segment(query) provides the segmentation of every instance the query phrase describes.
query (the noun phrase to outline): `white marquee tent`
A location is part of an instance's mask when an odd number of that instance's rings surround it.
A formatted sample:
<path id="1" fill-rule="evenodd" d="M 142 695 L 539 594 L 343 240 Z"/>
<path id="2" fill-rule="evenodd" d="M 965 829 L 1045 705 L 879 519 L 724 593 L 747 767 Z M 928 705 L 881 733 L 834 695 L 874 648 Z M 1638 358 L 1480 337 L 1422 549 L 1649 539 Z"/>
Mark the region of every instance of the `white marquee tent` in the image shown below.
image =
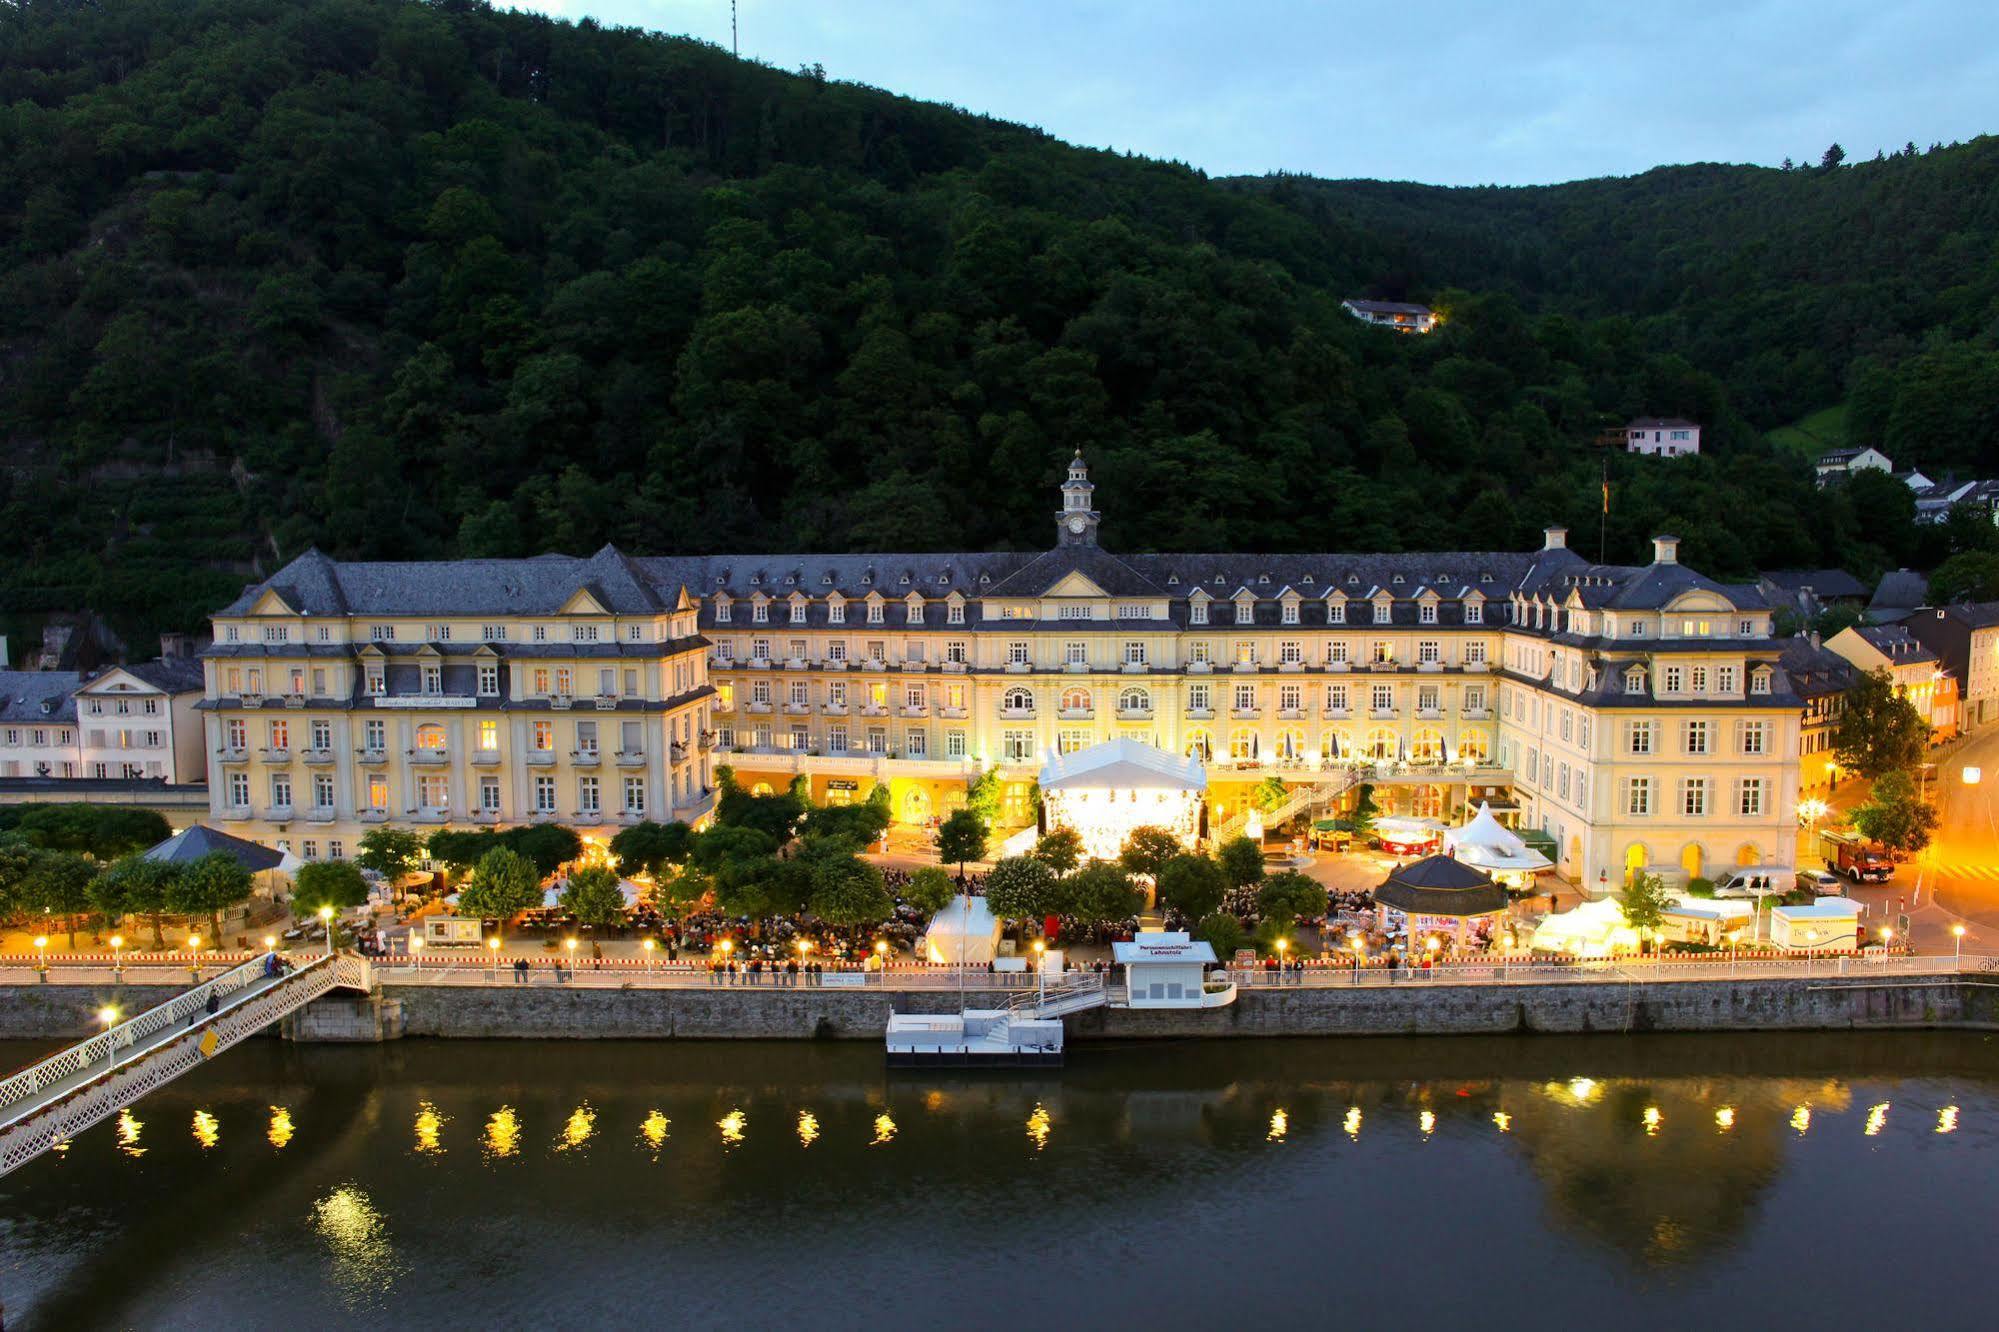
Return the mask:
<path id="1" fill-rule="evenodd" d="M 996 958 L 1002 925 L 992 914 L 983 896 L 966 896 L 961 894 L 937 912 L 929 923 L 924 944 L 924 958 L 932 963 L 979 966 L 992 962 Z"/>
<path id="2" fill-rule="evenodd" d="M 1635 951 L 1639 945 L 1638 932 L 1626 923 L 1619 903 L 1612 898 L 1584 901 L 1575 909 L 1545 918 L 1536 928 L 1531 945 L 1534 952 L 1548 952 L 1578 957 L 1605 957 L 1621 951 Z"/>
<path id="3" fill-rule="evenodd" d="M 1199 809 L 1206 787 L 1205 769 L 1197 758 L 1175 755 L 1133 738 L 1119 737 L 1069 754 L 1051 753 L 1041 769 L 1040 784 L 1049 829 L 1070 828 L 1080 836 L 1087 856 L 1108 859 L 1118 856 L 1130 831 L 1141 826 L 1161 826 L 1191 847 L 1198 832 Z"/>
<path id="4" fill-rule="evenodd" d="M 1527 846 L 1519 836 L 1499 823 L 1486 803 L 1481 802 L 1473 819 L 1463 827 L 1446 831 L 1444 838 L 1445 850 L 1460 861 L 1485 871 L 1494 878 L 1516 887 L 1528 887 L 1534 875 L 1551 867 L 1552 862 L 1543 854 Z"/>

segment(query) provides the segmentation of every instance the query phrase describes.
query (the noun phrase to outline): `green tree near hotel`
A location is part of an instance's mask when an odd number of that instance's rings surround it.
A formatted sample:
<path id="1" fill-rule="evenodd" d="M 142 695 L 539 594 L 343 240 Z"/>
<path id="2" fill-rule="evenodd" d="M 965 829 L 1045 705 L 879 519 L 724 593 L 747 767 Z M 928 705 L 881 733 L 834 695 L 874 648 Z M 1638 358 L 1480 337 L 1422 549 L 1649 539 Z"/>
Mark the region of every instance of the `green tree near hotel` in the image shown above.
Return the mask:
<path id="1" fill-rule="evenodd" d="M 895 908 L 880 870 L 872 864 L 850 855 L 828 859 L 814 868 L 812 876 L 811 913 L 832 925 L 849 928 L 875 925 L 886 919 Z"/>
<path id="2" fill-rule="evenodd" d="M 1298 920 L 1322 917 L 1327 911 L 1329 896 L 1326 886 L 1301 873 L 1288 871 L 1267 877 L 1258 889 L 1258 907 L 1266 920 L 1281 921 L 1281 928 L 1288 929 Z"/>
<path id="3" fill-rule="evenodd" d="M 336 913 L 347 908 L 363 906 L 368 902 L 368 882 L 357 865 L 344 861 L 320 861 L 302 865 L 294 878 L 294 899 L 302 915 L 316 915 L 320 907 L 332 907 Z"/>
<path id="4" fill-rule="evenodd" d="M 518 852 L 497 846 L 486 852 L 475 866 L 470 880 L 461 888 L 458 912 L 463 915 L 494 918 L 504 923 L 524 911 L 539 907 L 542 901 L 541 874 L 534 862 Z"/>
<path id="5" fill-rule="evenodd" d="M 381 875 L 393 886 L 404 875 L 415 872 L 424 857 L 424 839 L 416 833 L 400 829 L 381 827 L 370 829 L 361 835 L 355 863 L 361 867 Z"/>
<path id="6" fill-rule="evenodd" d="M 940 863 L 957 864 L 959 877 L 964 877 L 967 862 L 984 859 L 990 831 L 986 822 L 968 808 L 955 810 L 939 827 L 935 841 Z"/>
<path id="7" fill-rule="evenodd" d="M 1261 848 L 1249 838 L 1239 836 L 1226 841 L 1218 848 L 1217 859 L 1228 886 L 1232 888 L 1248 887 L 1259 882 L 1264 875 L 1264 863 Z"/>
<path id="8" fill-rule="evenodd" d="M 1156 881 L 1159 900 L 1195 920 L 1202 920 L 1218 910 L 1224 900 L 1228 886 L 1220 866 L 1212 858 L 1192 853 L 1183 853 L 1170 859 L 1161 866 Z"/>
<path id="9" fill-rule="evenodd" d="M 601 928 L 624 919 L 625 905 L 618 874 L 600 865 L 573 870 L 559 899 L 560 905 L 584 925 Z"/>
<path id="10" fill-rule="evenodd" d="M 1121 850 L 1118 862 L 1128 874 L 1155 879 L 1164 864 L 1182 853 L 1183 849 L 1178 839 L 1165 829 L 1154 826 L 1140 826 L 1130 831 Z"/>
<path id="11" fill-rule="evenodd" d="M 138 853 L 121 858 L 101 873 L 93 889 L 100 910 L 113 919 L 125 915 L 143 918 L 150 928 L 153 950 L 165 949 L 162 926 L 163 918 L 174 911 L 174 901 L 181 869 L 172 862 L 149 860 Z"/>
<path id="12" fill-rule="evenodd" d="M 98 874 L 97 866 L 85 856 L 71 852 L 44 850 L 35 855 L 29 865 L 26 878 L 26 896 L 31 906 L 47 915 L 62 917 L 65 922 L 70 947 L 75 948 L 78 919 L 92 908 L 91 887 Z"/>
<path id="13" fill-rule="evenodd" d="M 927 914 L 934 914 L 948 904 L 957 893 L 958 889 L 951 875 L 939 866 L 923 866 L 912 872 L 905 896 L 909 903 Z"/>
<path id="14" fill-rule="evenodd" d="M 1869 802 L 1856 809 L 1853 816 L 1855 827 L 1867 838 L 1880 842 L 1891 850 L 1910 852 L 1918 851 L 1930 844 L 1939 820 L 1936 808 L 1922 800 L 1917 782 L 1907 771 L 1891 771 L 1875 780 Z"/>
<path id="15" fill-rule="evenodd" d="M 658 880 L 669 866 L 684 863 L 691 851 L 693 834 L 686 822 L 676 821 L 664 824 L 648 820 L 620 830 L 610 841 L 610 850 L 617 861 L 619 872 L 628 875 L 644 874 Z"/>
<path id="16" fill-rule="evenodd" d="M 1639 933 L 1641 941 L 1655 941 L 1663 925 L 1666 910 L 1674 904 L 1662 877 L 1654 874 L 1639 873 L 1634 875 L 1619 897 L 1619 908 L 1627 924 Z"/>
<path id="17" fill-rule="evenodd" d="M 207 939 L 219 944 L 221 933 L 220 921 L 222 914 L 248 900 L 254 887 L 251 872 L 228 853 L 219 851 L 207 854 L 184 866 L 174 884 L 171 905 L 176 914 L 207 917 Z"/>
<path id="18" fill-rule="evenodd" d="M 985 895 L 990 911 L 1000 920 L 1037 920 L 1048 914 L 1055 904 L 1058 887 L 1057 876 L 1049 866 L 1031 856 L 1008 857 L 997 862 L 985 876 Z"/>
<path id="19" fill-rule="evenodd" d="M 1831 739 L 1839 766 L 1871 780 L 1895 771 L 1913 768 L 1921 762 L 1932 730 L 1913 703 L 1893 685 L 1891 674 L 1884 668 L 1861 674 L 1846 695 L 1844 710 L 1835 724 Z"/>
<path id="20" fill-rule="evenodd" d="M 1116 862 L 1093 860 L 1063 881 L 1061 910 L 1081 921 L 1097 924 L 1115 924 L 1128 920 L 1143 908 L 1143 895 L 1134 884 L 1129 873 Z"/>
<path id="21" fill-rule="evenodd" d="M 1038 838 L 1031 853 L 1033 857 L 1049 867 L 1059 876 L 1072 872 L 1083 860 L 1083 844 L 1080 835 L 1072 829 L 1057 828 Z"/>

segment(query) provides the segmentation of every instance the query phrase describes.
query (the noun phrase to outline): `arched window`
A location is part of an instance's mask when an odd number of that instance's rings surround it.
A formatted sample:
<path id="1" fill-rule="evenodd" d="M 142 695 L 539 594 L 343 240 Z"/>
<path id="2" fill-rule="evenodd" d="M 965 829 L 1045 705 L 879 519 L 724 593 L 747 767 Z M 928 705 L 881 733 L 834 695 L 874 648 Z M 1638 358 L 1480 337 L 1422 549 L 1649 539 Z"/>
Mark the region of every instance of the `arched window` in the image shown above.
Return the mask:
<path id="1" fill-rule="evenodd" d="M 1185 752 L 1190 756 L 1195 757 L 1204 762 L 1212 761 L 1213 756 L 1211 734 L 1204 729 L 1195 729 L 1188 734 Z"/>
<path id="2" fill-rule="evenodd" d="M 443 749 L 446 744 L 445 729 L 439 724 L 426 724 L 418 727 L 415 733 L 415 746 L 420 749 Z"/>
<path id="3" fill-rule="evenodd" d="M 1238 727 L 1231 732 L 1229 744 L 1229 756 L 1231 760 L 1245 762 L 1255 760 L 1258 755 L 1258 740 L 1256 732 L 1251 728 Z"/>
<path id="4" fill-rule="evenodd" d="M 1364 751 L 1367 758 L 1378 760 L 1392 759 L 1396 756 L 1398 748 L 1397 736 L 1394 731 L 1388 728 L 1376 728 L 1368 733 Z"/>
<path id="5" fill-rule="evenodd" d="M 1029 688 L 1015 687 L 1007 690 L 1003 696 L 1002 705 L 1005 709 L 1022 712 L 1031 712 L 1034 707 L 1033 693 Z"/>
<path id="6" fill-rule="evenodd" d="M 1484 764 L 1489 756 L 1489 746 L 1484 732 L 1465 732 L 1460 738 L 1458 746 L 1458 755 L 1461 760 Z"/>
<path id="7" fill-rule="evenodd" d="M 1441 731 L 1426 728 L 1417 730 L 1413 736 L 1409 751 L 1409 758 L 1415 762 L 1434 763 L 1441 762 L 1444 756 L 1443 737 Z"/>
<path id="8" fill-rule="evenodd" d="M 1276 750 L 1279 760 L 1294 761 L 1303 757 L 1305 745 L 1304 731 L 1297 728 L 1284 728 L 1279 730 L 1276 737 Z"/>
<path id="9" fill-rule="evenodd" d="M 1089 689 L 1081 687 L 1073 687 L 1064 691 L 1061 696 L 1060 706 L 1064 711 L 1075 712 L 1086 712 L 1092 709 L 1092 695 Z"/>
<path id="10" fill-rule="evenodd" d="M 1121 692 L 1118 705 L 1121 712 L 1130 713 L 1146 713 L 1151 711 L 1151 700 L 1148 690 L 1138 687 L 1128 687 Z"/>

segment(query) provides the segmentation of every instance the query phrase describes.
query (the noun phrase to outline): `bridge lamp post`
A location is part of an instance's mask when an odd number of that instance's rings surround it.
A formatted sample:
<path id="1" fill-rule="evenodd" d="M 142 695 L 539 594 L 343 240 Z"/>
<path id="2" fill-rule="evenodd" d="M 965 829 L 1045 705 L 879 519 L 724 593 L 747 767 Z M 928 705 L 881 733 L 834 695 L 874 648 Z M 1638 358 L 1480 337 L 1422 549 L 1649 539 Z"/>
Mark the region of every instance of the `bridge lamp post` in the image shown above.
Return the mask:
<path id="1" fill-rule="evenodd" d="M 1951 932 L 1954 937 L 1956 956 L 1956 967 L 1961 969 L 1963 940 L 1967 931 L 1965 926 L 1961 922 L 1951 926 Z"/>
<path id="2" fill-rule="evenodd" d="M 888 958 L 889 945 L 885 939 L 877 939 L 875 948 L 882 984 L 886 988 L 887 980 Z"/>
<path id="3" fill-rule="evenodd" d="M 101 1008 L 97 1015 L 107 1035 L 107 1048 L 106 1057 L 107 1063 L 115 1062 L 115 1041 L 109 1039 L 108 1034 L 116 1026 L 119 1016 L 119 1011 L 116 1007 L 107 1005 Z"/>
<path id="4" fill-rule="evenodd" d="M 194 982 L 198 983 L 200 978 L 200 953 L 201 937 L 197 934 L 191 933 L 188 937 L 188 947 L 192 955 L 192 960 L 190 965 L 191 977 Z"/>
<path id="5" fill-rule="evenodd" d="M 331 930 L 331 924 L 334 912 L 330 905 L 324 905 L 318 909 L 317 915 L 323 926 L 325 933 L 326 955 L 331 956 L 333 949 Z"/>
<path id="6" fill-rule="evenodd" d="M 39 982 L 47 983 L 46 949 L 49 941 L 45 935 L 37 935 L 33 941 L 37 957 L 36 968 Z"/>
<path id="7" fill-rule="evenodd" d="M 575 951 L 578 945 L 578 941 L 573 935 L 564 939 L 563 943 L 566 953 L 571 980 L 573 981 L 575 958 Z"/>

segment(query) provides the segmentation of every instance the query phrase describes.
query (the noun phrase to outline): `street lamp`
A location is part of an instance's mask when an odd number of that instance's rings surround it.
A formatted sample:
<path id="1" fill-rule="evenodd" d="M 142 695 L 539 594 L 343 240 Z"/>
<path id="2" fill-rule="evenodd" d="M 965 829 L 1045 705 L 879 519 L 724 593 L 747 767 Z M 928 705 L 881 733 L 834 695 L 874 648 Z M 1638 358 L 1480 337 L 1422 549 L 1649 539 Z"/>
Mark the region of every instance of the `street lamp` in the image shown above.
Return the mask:
<path id="1" fill-rule="evenodd" d="M 332 943 L 331 924 L 334 913 L 332 905 L 323 905 L 318 910 L 317 915 L 325 930 L 326 953 L 329 957 L 333 950 Z"/>
<path id="2" fill-rule="evenodd" d="M 1283 978 L 1285 962 L 1285 955 L 1288 949 L 1289 943 L 1288 939 L 1280 937 L 1275 940 L 1274 945 L 1278 955 L 1279 966 L 1277 980 L 1281 984 Z"/>
<path id="3" fill-rule="evenodd" d="M 122 949 L 124 942 L 122 935 L 114 934 L 109 941 L 114 951 L 114 979 L 122 983 L 123 968 L 122 963 Z"/>
<path id="4" fill-rule="evenodd" d="M 113 1006 L 106 1005 L 100 1009 L 97 1015 L 107 1035 L 107 1043 L 106 1058 L 108 1063 L 115 1059 L 116 1040 L 109 1039 L 108 1035 L 118 1022 L 119 1010 Z"/>
<path id="5" fill-rule="evenodd" d="M 275 951 L 278 941 L 276 936 L 268 934 L 262 937 L 264 946 L 268 952 Z"/>
<path id="6" fill-rule="evenodd" d="M 415 970 L 421 971 L 421 951 L 425 943 L 423 936 L 419 934 L 412 934 L 407 943 Z"/>
<path id="7" fill-rule="evenodd" d="M 1961 779 L 1963 784 L 1969 786 L 1978 785 L 1982 779 L 1982 769 L 1977 766 L 1967 765 L 1961 769 Z"/>
<path id="8" fill-rule="evenodd" d="M 1961 922 L 1951 926 L 1951 932 L 1954 937 L 1956 953 L 1956 966 L 1961 970 L 1963 940 L 1967 931 L 1965 926 Z"/>
<path id="9" fill-rule="evenodd" d="M 575 951 L 578 945 L 578 940 L 573 935 L 564 939 L 563 943 L 567 956 L 570 968 L 573 976 Z"/>
<path id="10" fill-rule="evenodd" d="M 192 980 L 198 983 L 200 978 L 200 953 L 201 937 L 195 933 L 190 933 L 188 937 L 188 947 L 192 955 L 192 960 L 190 968 Z"/>
<path id="11" fill-rule="evenodd" d="M 46 936 L 38 935 L 33 939 L 33 945 L 37 951 L 37 968 L 38 980 L 45 984 L 47 979 L 46 949 L 49 941 Z"/>
<path id="12" fill-rule="evenodd" d="M 652 969 L 653 963 L 653 955 L 657 946 L 657 941 L 651 937 L 646 937 L 642 942 L 642 948 L 645 955 L 646 966 L 649 973 Z"/>
<path id="13" fill-rule="evenodd" d="M 490 954 L 493 980 L 497 982 L 497 960 L 502 944 L 502 939 L 497 935 L 487 937 L 485 944 Z"/>

